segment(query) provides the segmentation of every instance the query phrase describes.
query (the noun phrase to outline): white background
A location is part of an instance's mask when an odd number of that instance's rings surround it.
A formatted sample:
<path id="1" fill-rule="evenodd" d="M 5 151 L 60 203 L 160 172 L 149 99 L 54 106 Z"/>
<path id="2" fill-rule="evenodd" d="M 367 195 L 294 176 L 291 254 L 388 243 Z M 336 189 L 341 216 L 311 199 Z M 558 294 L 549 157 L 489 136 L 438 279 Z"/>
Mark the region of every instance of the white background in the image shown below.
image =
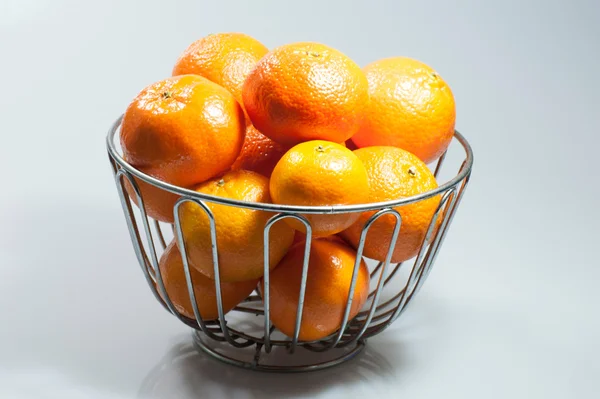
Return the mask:
<path id="1" fill-rule="evenodd" d="M 598 176 L 600 64 L 600 9 L 594 0 L 584 1 L 426 1 L 169 1 L 67 1 L 2 0 L 0 7 L 0 155 L 0 398 L 91 398 L 302 397 L 507 398 L 589 398 L 600 397 L 599 246 Z M 434 66 L 453 88 L 458 106 L 457 126 L 473 144 L 476 160 L 471 184 L 427 283 L 408 310 L 389 331 L 369 341 L 366 356 L 375 365 L 368 370 L 359 360 L 328 371 L 299 375 L 268 375 L 239 370 L 189 351 L 190 331 L 162 309 L 151 296 L 134 257 L 105 152 L 105 131 L 141 88 L 168 75 L 177 56 L 190 42 L 209 33 L 242 30 L 271 47 L 291 41 L 318 40 L 344 51 L 362 65 L 385 56 L 409 55 Z M 180 350 L 191 355 L 173 362 Z"/>

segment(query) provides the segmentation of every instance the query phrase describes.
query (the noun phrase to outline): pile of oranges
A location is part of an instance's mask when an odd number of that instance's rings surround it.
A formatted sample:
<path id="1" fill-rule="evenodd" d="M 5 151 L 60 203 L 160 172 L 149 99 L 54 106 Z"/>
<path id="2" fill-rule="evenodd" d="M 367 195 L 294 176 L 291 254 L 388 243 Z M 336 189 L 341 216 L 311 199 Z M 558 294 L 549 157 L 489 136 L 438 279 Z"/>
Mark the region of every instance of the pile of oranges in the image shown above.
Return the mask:
<path id="1" fill-rule="evenodd" d="M 454 134 L 455 108 L 453 93 L 438 73 L 423 63 L 403 56 L 377 60 L 362 69 L 346 55 L 326 45 L 306 42 L 283 45 L 270 51 L 253 37 L 239 33 L 212 34 L 191 44 L 175 63 L 172 76 L 144 88 L 126 109 L 120 133 L 124 159 L 138 170 L 161 181 L 214 196 L 243 201 L 308 206 L 346 205 L 394 200 L 435 189 L 438 184 L 427 165 L 442 156 Z M 303 314 L 299 336 L 300 340 L 319 340 L 336 331 L 341 325 L 362 228 L 373 212 L 339 214 L 307 215 L 313 231 Z M 223 306 L 226 313 L 256 289 L 263 293 L 263 229 L 272 214 L 259 210 L 239 208 L 206 202 L 215 219 Z M 276 222 L 271 228 L 269 246 L 271 320 L 278 329 L 289 336 L 293 335 L 302 274 L 305 225 L 290 218 Z M 218 318 L 212 258 L 210 222 L 204 210 L 196 203 L 184 202 L 178 211 L 199 309 L 203 320 Z M 391 261 L 400 262 L 416 256 L 440 200 L 439 196 L 398 208 L 402 218 L 400 233 Z M 170 243 L 159 262 L 167 293 L 179 312 L 188 317 L 194 317 L 177 242 Z M 136 179 L 148 216 L 163 222 L 174 223 L 173 208 L 178 196 Z M 386 214 L 371 226 L 364 248 L 364 256 L 378 260 L 385 260 L 396 219 Z M 369 270 L 361 259 L 350 315 L 354 317 L 366 302 L 369 289 Z M 126 189 L 135 202 L 130 184 Z"/>

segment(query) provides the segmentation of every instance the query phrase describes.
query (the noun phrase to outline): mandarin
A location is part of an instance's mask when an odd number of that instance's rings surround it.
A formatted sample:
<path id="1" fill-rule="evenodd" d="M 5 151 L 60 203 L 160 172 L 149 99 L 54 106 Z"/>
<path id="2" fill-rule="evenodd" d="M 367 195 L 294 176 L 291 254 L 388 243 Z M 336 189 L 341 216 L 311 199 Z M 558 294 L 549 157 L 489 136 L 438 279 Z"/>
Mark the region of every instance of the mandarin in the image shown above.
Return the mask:
<path id="1" fill-rule="evenodd" d="M 253 125 L 247 125 L 245 140 L 240 155 L 234 163 L 231 169 L 236 170 L 242 169 L 256 172 L 268 177 L 270 177 L 274 168 L 277 163 L 289 148 L 289 146 L 284 146 L 270 139 L 258 131 Z"/>
<path id="2" fill-rule="evenodd" d="M 160 259 L 159 266 L 165 289 L 169 298 L 178 312 L 189 318 L 195 319 L 194 312 L 190 298 L 181 254 L 174 240 L 168 246 Z M 199 312 L 203 320 L 211 320 L 219 318 L 215 282 L 194 269 L 190 267 L 190 274 L 194 289 L 195 297 Z M 254 280 L 233 283 L 221 282 L 221 295 L 223 311 L 225 314 L 249 296 L 257 286 L 258 279 Z M 159 294 L 164 299 L 160 289 L 158 289 Z"/>
<path id="3" fill-rule="evenodd" d="M 216 227 L 216 243 L 212 243 L 209 218 L 204 210 L 198 204 L 187 202 L 180 207 L 180 219 L 189 259 L 192 266 L 209 278 L 214 278 L 212 251 L 212 244 L 218 245 L 218 256 L 221 281 L 232 282 L 256 279 L 262 276 L 264 271 L 263 258 L 264 245 L 263 234 L 265 225 L 273 215 L 268 212 L 207 202 L 206 205 L 214 216 Z M 268 178 L 255 172 L 241 170 L 229 172 L 220 178 L 211 179 L 195 188 L 197 192 L 241 201 L 267 203 L 271 203 Z M 274 267 L 285 254 L 291 245 L 294 237 L 294 230 L 280 220 L 271 227 L 269 244 L 270 266 Z"/>
<path id="4" fill-rule="evenodd" d="M 369 177 L 370 191 L 368 202 L 375 202 L 395 200 L 423 193 L 438 188 L 435 178 L 425 163 L 416 156 L 407 151 L 394 147 L 377 146 L 355 150 L 354 152 L 364 165 Z M 398 238 L 393 251 L 392 262 L 401 262 L 411 258 L 417 254 L 422 244 L 431 221 L 440 201 L 440 195 L 396 208 L 402 219 Z M 381 261 L 385 260 L 392 237 L 396 219 L 393 215 L 387 214 L 380 217 L 370 226 L 365 243 L 363 255 Z M 363 213 L 355 224 L 339 234 L 350 244 L 357 248 L 364 225 L 375 212 L 369 211 Z M 438 216 L 438 225 L 442 218 Z"/>
<path id="5" fill-rule="evenodd" d="M 245 124 L 243 111 L 235 99 L 227 90 L 203 77 L 195 75 L 182 75 L 157 82 L 143 89 L 128 107 L 123 118 L 120 135 L 124 158 L 133 166 L 142 172 L 168 183 L 187 188 L 211 178 L 229 169 L 239 155 L 245 137 Z M 169 202 L 173 199 L 156 198 L 152 190 L 141 190 L 149 195 L 143 198 L 150 216 L 160 221 L 173 222 L 173 211 L 166 212 L 165 202 Z"/>
<path id="6" fill-rule="evenodd" d="M 349 293 L 356 256 L 356 252 L 346 244 L 334 239 L 313 239 L 311 246 L 302 317 L 298 339 L 305 341 L 317 340 L 326 337 L 340 328 Z M 270 319 L 279 330 L 288 336 L 293 337 L 302 276 L 304 253 L 304 242 L 293 246 L 275 269 L 269 273 Z M 348 321 L 356 316 L 366 301 L 369 293 L 369 272 L 365 262 L 361 259 Z M 264 280 L 259 287 L 264 296 Z"/>
<path id="7" fill-rule="evenodd" d="M 172 75 L 193 74 L 200 75 L 222 86 L 231 92 L 239 103 L 243 106 L 242 99 L 242 88 L 245 80 L 256 64 L 268 51 L 267 47 L 254 38 L 242 33 L 220 33 L 206 36 L 194 42 L 180 55 L 173 69 Z"/>
<path id="8" fill-rule="evenodd" d="M 277 164 L 271 176 L 270 185 L 270 192 L 274 203 L 290 205 L 319 206 L 348 205 L 361 203 L 367 200 L 369 193 L 369 187 L 367 171 L 358 157 L 342 145 L 322 140 L 316 140 L 299 144 L 290 149 Z M 309 214 L 303 215 L 310 221 L 313 236 L 325 236 L 334 234 L 347 228 L 358 219 L 361 213 L 327 214 Z M 304 231 L 305 227 L 300 221 L 288 218 L 284 221 L 298 230 Z"/>
<path id="9" fill-rule="evenodd" d="M 437 72 L 422 62 L 407 57 L 394 57 L 377 61 L 368 65 L 364 69 L 369 85 L 370 102 L 364 107 L 364 118 L 361 128 L 351 139 L 360 148 L 371 146 L 394 146 L 410 151 L 426 163 L 431 163 L 444 153 L 452 139 L 454 132 L 456 114 L 454 97 L 450 88 Z"/>
<path id="10" fill-rule="evenodd" d="M 360 67 L 344 54 L 323 44 L 305 42 L 289 44 L 276 48 L 260 60 L 247 78 L 243 88 L 243 100 L 247 113 L 255 127 L 269 138 L 285 145 L 292 145 L 311 140 L 325 140 L 341 143 L 354 135 L 358 130 L 362 121 L 364 107 L 368 101 L 368 84 L 365 76 Z"/>

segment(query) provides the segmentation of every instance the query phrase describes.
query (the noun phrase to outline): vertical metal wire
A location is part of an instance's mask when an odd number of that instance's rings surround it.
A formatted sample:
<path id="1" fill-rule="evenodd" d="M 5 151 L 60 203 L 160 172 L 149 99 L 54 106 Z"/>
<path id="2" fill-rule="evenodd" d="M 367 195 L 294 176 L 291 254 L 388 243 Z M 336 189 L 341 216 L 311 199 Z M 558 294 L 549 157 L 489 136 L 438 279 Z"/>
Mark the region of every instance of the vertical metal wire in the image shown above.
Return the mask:
<path id="1" fill-rule="evenodd" d="M 185 240 L 183 236 L 179 214 L 179 209 L 182 203 L 188 201 L 194 202 L 194 199 L 186 197 L 179 198 L 174 207 L 174 230 L 175 236 L 182 260 L 190 302 L 191 303 L 195 319 L 199 329 L 206 333 L 210 337 L 214 339 L 218 339 L 207 327 L 199 311 L 197 304 L 193 282 L 190 270 L 189 260 Z"/>
<path id="2" fill-rule="evenodd" d="M 440 171 L 445 160 L 447 153 L 447 151 L 445 151 L 438 160 L 434 173 L 434 176 L 437 180 Z"/>
<path id="3" fill-rule="evenodd" d="M 379 277 L 377 287 L 367 316 L 359 332 L 344 344 L 347 345 L 357 341 L 361 338 L 368 327 L 376 311 L 377 307 L 383 287 L 383 283 L 385 278 L 385 272 L 391 261 L 401 227 L 402 222 L 402 218 L 400 214 L 397 210 L 391 208 L 387 208 L 376 213 L 370 218 L 362 229 L 357 254 L 357 264 L 362 260 L 362 252 L 368 231 L 372 224 L 380 217 L 387 214 L 393 215 L 396 218 L 393 232 L 381 273 Z M 335 342 L 336 345 L 341 337 L 342 333 L 346 326 L 352 298 L 350 297 L 347 304 L 343 322 Z M 356 264 L 353 276 L 353 284 L 356 277 L 357 269 Z M 354 290 L 354 283 L 351 287 L 352 294 Z"/>
<path id="4" fill-rule="evenodd" d="M 440 212 L 443 212 L 443 218 L 438 231 L 433 241 L 428 248 L 426 255 L 422 261 L 422 265 L 415 265 L 407 283 L 402 291 L 384 304 L 381 309 L 387 307 L 391 303 L 399 299 L 401 302 L 397 305 L 393 311 L 388 311 L 376 317 L 380 320 L 382 316 L 390 315 L 388 321 L 369 328 L 367 336 L 379 334 L 395 321 L 403 311 L 408 303 L 418 292 L 426 280 L 434 262 L 455 212 L 459 204 L 460 197 L 463 195 L 469 176 L 467 176 L 457 193 L 456 185 L 452 187 L 445 193 L 445 197 L 440 202 L 430 226 L 436 223 Z M 416 275 L 417 277 L 413 287 L 413 282 Z M 416 269 L 417 273 L 413 274 Z M 425 247 L 424 241 L 423 247 Z"/>
<path id="5" fill-rule="evenodd" d="M 385 263 L 382 261 L 381 260 L 371 272 L 370 274 L 370 278 L 373 278 L 383 265 Z"/>
<path id="6" fill-rule="evenodd" d="M 431 254 L 428 258 L 425 267 L 424 276 L 415 289 L 415 294 L 419 291 L 425 280 L 429 274 L 445 238 L 448 230 L 451 224 L 462 197 L 470 179 L 470 175 L 467 175 L 461 187 L 454 196 L 448 208 L 448 214 L 444 219 L 440 227 L 440 231 L 435 241 L 435 246 Z"/>
<path id="7" fill-rule="evenodd" d="M 162 291 L 165 299 L 161 298 L 157 290 L 153 280 L 148 270 L 150 266 L 143 247 L 138 227 L 133 211 L 129 197 L 125 192 L 123 179 L 127 179 L 133 189 L 142 217 L 145 218 L 145 212 L 143 200 L 138 186 L 129 173 L 120 168 L 115 175 L 115 179 L 119 196 L 125 217 L 127 221 L 128 228 L 136 256 L 146 279 L 156 299 L 168 310 L 172 313 L 177 314 L 173 305 L 168 298 L 165 291 Z M 162 282 L 161 275 L 154 270 L 155 277 Z"/>
<path id="8" fill-rule="evenodd" d="M 217 308 L 219 317 L 218 322 L 224 337 L 227 342 L 236 347 L 244 346 L 244 344 L 236 342 L 229 332 L 225 318 L 222 298 L 220 272 L 218 256 L 218 245 L 216 231 L 216 223 L 214 215 L 208 206 L 202 201 L 187 197 L 181 197 L 176 203 L 174 207 L 174 214 L 176 235 L 179 248 L 181 253 L 189 295 L 195 317 L 199 326 L 203 331 L 208 332 L 205 321 L 202 318 L 197 305 L 193 283 L 190 271 L 189 257 L 182 229 L 179 210 L 184 202 L 190 202 L 195 204 L 201 208 L 207 216 L 209 220 L 214 279 Z"/>
<path id="9" fill-rule="evenodd" d="M 294 352 L 298 342 L 303 311 L 309 262 L 312 237 L 312 228 L 309 221 L 303 215 L 289 214 L 277 214 L 270 218 L 266 223 L 263 234 L 264 246 L 264 273 L 263 280 L 264 284 L 263 289 L 264 317 L 264 345 L 266 353 L 270 353 L 271 347 L 270 335 L 272 331 L 270 323 L 270 251 L 269 247 L 271 227 L 277 222 L 286 218 L 291 218 L 299 221 L 304 224 L 306 231 L 306 237 L 302 270 L 302 276 L 297 309 L 294 332 L 289 349 L 290 353 Z"/>
<path id="10" fill-rule="evenodd" d="M 386 328 L 396 319 L 405 306 L 409 297 L 409 291 L 411 291 L 416 278 L 422 271 L 422 264 L 423 258 L 427 244 L 436 228 L 438 218 L 445 206 L 448 200 L 456 190 L 453 188 L 443 194 L 435 212 L 434 213 L 429 225 L 422 244 L 410 274 L 403 293 L 400 300 L 393 313 L 386 323 Z"/>
<path id="11" fill-rule="evenodd" d="M 452 194 L 452 198 L 444 211 L 443 219 L 438 232 L 433 242 L 429 248 L 425 259 L 423 268 L 417 280 L 415 287 L 410 293 L 410 298 L 418 293 L 428 276 L 430 272 L 435 259 L 446 235 L 449 226 L 454 216 L 455 211 L 457 208 L 459 200 L 462 196 L 470 178 L 470 174 L 467 174 L 460 187 L 457 192 L 458 183 L 451 188 Z M 465 162 L 463 162 L 458 172 L 461 173 L 465 166 Z"/>
<path id="12" fill-rule="evenodd" d="M 385 302 L 382 306 L 377 309 L 378 312 L 383 312 L 376 317 L 377 321 L 389 315 L 387 321 L 367 327 L 368 333 L 365 335 L 370 336 L 381 332 L 394 322 L 393 316 L 397 316 L 401 312 L 410 296 L 409 295 L 410 288 L 413 284 L 416 276 L 421 276 L 423 272 L 422 266 L 424 249 L 429 241 L 436 224 L 440 213 L 451 194 L 450 192 L 445 192 L 436 210 L 433 215 L 431 220 L 420 250 L 414 263 L 408 280 L 403 289 L 391 299 Z M 392 310 L 386 311 L 384 310 L 399 299 L 399 303 Z"/>
<path id="13" fill-rule="evenodd" d="M 140 190 L 133 172 L 119 156 L 113 140 L 120 124 L 120 119 L 113 124 L 107 140 L 109 157 L 123 211 L 127 222 L 129 232 L 137 259 L 154 296 L 168 310 L 186 324 L 200 329 L 209 337 L 218 341 L 226 341 L 237 348 L 256 344 L 254 362 L 237 361 L 237 364 L 259 369 L 280 370 L 291 370 L 285 367 L 260 365 L 259 361 L 263 343 L 267 353 L 275 345 L 287 346 L 292 353 L 299 344 L 318 352 L 334 346 L 340 347 L 357 341 L 360 347 L 366 337 L 379 333 L 390 326 L 405 309 L 407 305 L 422 287 L 432 268 L 469 182 L 473 156 L 468 142 L 457 131 L 455 135 L 465 151 L 466 156 L 457 175 L 450 184 L 446 183 L 442 197 L 430 224 L 405 286 L 401 291 L 380 305 L 379 300 L 383 290 L 401 268 L 402 263 L 396 264 L 387 276 L 394 247 L 399 235 L 401 220 L 397 216 L 392 239 L 385 261 L 378 264 L 370 274 L 372 279 L 379 273 L 377 285 L 367 296 L 371 302 L 368 311 L 359 312 L 353 323 L 349 326 L 350 313 L 361 263 L 362 253 L 368 229 L 361 231 L 358 255 L 354 265 L 342 325 L 336 333 L 318 342 L 298 343 L 302 322 L 309 264 L 312 234 L 310 223 L 302 216 L 293 212 L 276 215 L 269 220 L 264 229 L 264 303 L 265 327 L 263 340 L 233 328 L 228 328 L 225 318 L 222 300 L 215 218 L 205 202 L 188 193 L 187 200 L 195 203 L 203 209 L 209 220 L 216 295 L 219 320 L 204 322 L 199 314 L 187 251 L 179 217 L 179 208 L 184 201 L 178 202 L 174 208 L 175 224 L 172 228 L 181 252 L 188 291 L 196 320 L 189 319 L 176 310 L 166 291 L 157 256 L 156 246 L 166 249 L 166 240 L 159 222 L 148 217 Z M 294 334 L 290 340 L 271 340 L 271 334 L 275 328 L 270 322 L 270 306 L 269 295 L 270 263 L 269 238 L 271 225 L 287 217 L 299 220 L 305 225 L 307 231 L 298 304 L 296 311 Z M 147 242 L 145 247 L 134 208 L 134 202 L 138 205 Z M 445 151 L 435 164 L 434 175 L 438 179 L 447 156 Z M 387 211 L 391 206 L 374 215 L 368 226 Z M 322 364 L 331 365 L 331 361 L 304 367 L 298 369 L 319 368 Z M 248 309 L 254 314 L 262 314 L 261 309 Z M 126 183 L 134 189 L 131 193 L 126 190 Z M 153 185 L 165 189 L 159 181 Z M 235 340 L 246 339 L 245 344 Z"/>
<path id="14" fill-rule="evenodd" d="M 166 247 L 167 246 L 160 226 L 160 222 L 158 220 L 154 220 L 154 224 L 155 230 L 159 240 L 159 244 L 161 245 L 161 249 L 164 250 Z"/>
<path id="15" fill-rule="evenodd" d="M 401 262 L 396 264 L 392 270 L 383 283 L 383 287 L 384 287 L 393 279 L 396 274 L 401 268 L 403 262 Z M 368 297 L 371 298 L 374 294 L 375 296 L 375 290 L 371 291 L 373 292 L 370 292 Z M 374 274 L 371 274 L 371 278 L 373 278 Z M 383 264 L 383 261 L 379 263 Z"/>

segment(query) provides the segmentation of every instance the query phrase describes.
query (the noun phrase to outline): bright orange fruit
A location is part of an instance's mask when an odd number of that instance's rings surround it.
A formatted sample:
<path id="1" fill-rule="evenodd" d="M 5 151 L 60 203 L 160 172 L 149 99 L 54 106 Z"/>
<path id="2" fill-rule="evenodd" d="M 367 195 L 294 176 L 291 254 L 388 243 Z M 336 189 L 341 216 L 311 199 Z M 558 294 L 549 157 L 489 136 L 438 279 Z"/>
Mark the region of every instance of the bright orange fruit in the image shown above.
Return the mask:
<path id="1" fill-rule="evenodd" d="M 175 65 L 172 75 L 195 74 L 203 76 L 229 90 L 242 106 L 242 87 L 245 80 L 256 64 L 269 50 L 257 40 L 243 33 L 220 33 L 206 36 L 192 43 L 180 56 Z"/>
<path id="2" fill-rule="evenodd" d="M 439 158 L 451 142 L 454 132 L 456 114 L 454 98 L 450 88 L 437 72 L 428 66 L 416 60 L 404 57 L 396 57 L 379 60 L 363 68 L 369 83 L 370 103 L 363 108 L 365 117 L 361 128 L 351 139 L 360 148 L 371 146 L 394 146 L 410 151 L 426 163 L 430 163 Z"/>
<path id="3" fill-rule="evenodd" d="M 277 164 L 271 176 L 270 191 L 274 203 L 292 205 L 325 206 L 358 204 L 366 201 L 369 194 L 369 186 L 367 172 L 358 157 L 342 145 L 322 140 L 316 140 L 299 144 L 290 149 Z M 311 222 L 313 236 L 324 236 L 334 234 L 343 230 L 348 227 L 358 219 L 360 213 L 329 214 L 328 215 L 310 214 L 303 215 Z M 284 220 L 297 230 L 304 231 L 305 227 L 300 221 L 293 219 Z"/>
<path id="4" fill-rule="evenodd" d="M 256 172 L 268 177 L 270 177 L 274 168 L 277 163 L 289 148 L 289 146 L 284 146 L 270 139 L 261 133 L 252 125 L 247 125 L 245 140 L 240 155 L 233 165 L 231 170 L 238 170 L 242 169 Z"/>
<path id="5" fill-rule="evenodd" d="M 336 240 L 328 239 L 317 239 L 312 241 L 305 293 L 303 314 L 300 329 L 299 339 L 305 341 L 317 340 L 326 337 L 340 328 L 348 296 L 356 256 L 356 252 L 349 246 Z M 301 283 L 304 248 L 304 242 L 293 246 L 275 269 L 270 274 L 270 318 L 274 325 L 287 336 L 293 336 Z M 369 272 L 365 262 L 361 260 L 350 312 L 349 320 L 355 317 L 367 300 L 369 289 Z M 264 292 L 263 286 L 260 292 Z"/>
<path id="6" fill-rule="evenodd" d="M 364 165 L 369 176 L 370 194 L 367 202 L 376 202 L 394 200 L 416 195 L 432 190 L 438 187 L 436 180 L 427 166 L 416 156 L 407 151 L 394 147 L 375 146 L 360 149 L 353 151 Z M 417 254 L 425 237 L 429 225 L 440 201 L 440 195 L 431 198 L 407 205 L 395 208 L 400 213 L 402 220 L 399 236 L 393 251 L 392 262 L 401 262 L 411 258 Z M 396 220 L 394 216 L 388 214 L 380 217 L 369 229 L 364 248 L 364 256 L 384 262 L 390 244 Z M 339 235 L 357 248 L 362 228 L 367 221 L 375 212 L 369 211 L 362 214 L 357 222 Z M 442 218 L 438 216 L 438 224 Z"/>
<path id="7" fill-rule="evenodd" d="M 215 219 L 221 281 L 233 282 L 257 279 L 264 273 L 263 257 L 264 246 L 263 235 L 265 224 L 274 214 L 268 212 L 217 204 L 206 201 Z M 196 204 L 188 202 L 180 206 L 180 217 L 188 255 L 192 266 L 209 278 L 214 278 L 209 219 L 201 207 Z M 222 177 L 213 179 L 196 187 L 196 192 L 232 199 L 250 202 L 270 203 L 269 186 L 269 179 L 255 172 L 240 170 L 229 172 Z M 274 267 L 285 254 L 291 245 L 294 237 L 294 230 L 281 221 L 273 225 L 270 232 L 270 266 Z"/>
<path id="8" fill-rule="evenodd" d="M 245 123 L 243 111 L 235 99 L 227 90 L 203 77 L 195 75 L 182 75 L 157 82 L 143 89 L 127 108 L 122 123 L 120 137 L 124 156 L 130 164 L 142 172 L 165 182 L 184 187 L 190 187 L 209 179 L 229 169 L 240 153 L 245 135 Z M 173 214 L 164 203 L 172 200 L 153 195 L 153 190 L 141 190 L 149 193 L 144 198 L 149 216 L 162 221 L 173 222 Z"/>
<path id="9" fill-rule="evenodd" d="M 254 126 L 261 132 L 270 138 L 285 145 L 292 145 L 311 140 L 326 140 L 338 143 L 344 142 L 358 131 L 362 118 L 364 108 L 368 100 L 368 83 L 362 70 L 349 58 L 337 50 L 318 43 L 293 43 L 276 48 L 260 60 L 247 78 L 243 88 L 243 101 L 247 112 Z"/>
<path id="10" fill-rule="evenodd" d="M 134 180 L 140 192 L 144 205 L 145 210 L 148 216 L 157 220 L 170 223 L 174 223 L 174 217 L 173 210 L 176 203 L 180 196 L 167 191 L 134 177 Z M 133 188 L 127 179 L 124 178 L 125 186 L 126 191 L 135 204 L 139 207 L 139 204 Z"/>
<path id="11" fill-rule="evenodd" d="M 160 258 L 159 266 L 167 294 L 178 312 L 187 317 L 194 319 L 195 317 L 189 295 L 181 253 L 173 240 Z M 190 267 L 191 279 L 193 284 L 195 297 L 199 312 L 203 320 L 212 320 L 219 318 L 215 282 Z M 225 314 L 250 295 L 257 285 L 258 279 L 254 280 L 233 283 L 221 282 L 222 305 Z M 159 288 L 158 293 L 164 298 Z"/>

